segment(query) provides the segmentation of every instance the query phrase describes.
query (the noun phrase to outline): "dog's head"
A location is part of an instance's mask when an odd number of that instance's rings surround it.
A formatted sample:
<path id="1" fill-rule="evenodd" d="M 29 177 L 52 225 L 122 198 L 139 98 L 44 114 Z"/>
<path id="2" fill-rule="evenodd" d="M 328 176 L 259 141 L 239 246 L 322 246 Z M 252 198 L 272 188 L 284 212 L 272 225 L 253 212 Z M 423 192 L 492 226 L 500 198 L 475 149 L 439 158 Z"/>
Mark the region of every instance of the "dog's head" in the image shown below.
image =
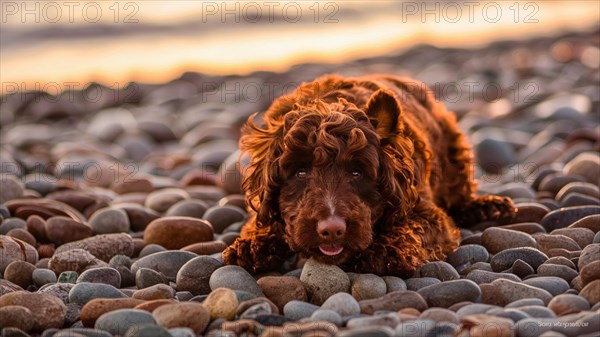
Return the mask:
<path id="1" fill-rule="evenodd" d="M 279 120 L 266 120 L 266 128 L 258 127 L 251 118 L 246 127 L 241 142 L 243 150 L 250 155 L 250 162 L 243 185 L 249 205 L 256 213 L 258 226 L 284 226 L 282 231 L 290 248 L 325 263 L 340 264 L 369 246 L 377 226 L 384 226 L 395 217 L 406 211 L 416 200 L 412 159 L 413 143 L 405 139 L 400 106 L 391 92 L 380 89 L 372 95 L 363 109 L 342 98 L 331 104 L 319 99 L 302 105 L 296 104 Z"/>

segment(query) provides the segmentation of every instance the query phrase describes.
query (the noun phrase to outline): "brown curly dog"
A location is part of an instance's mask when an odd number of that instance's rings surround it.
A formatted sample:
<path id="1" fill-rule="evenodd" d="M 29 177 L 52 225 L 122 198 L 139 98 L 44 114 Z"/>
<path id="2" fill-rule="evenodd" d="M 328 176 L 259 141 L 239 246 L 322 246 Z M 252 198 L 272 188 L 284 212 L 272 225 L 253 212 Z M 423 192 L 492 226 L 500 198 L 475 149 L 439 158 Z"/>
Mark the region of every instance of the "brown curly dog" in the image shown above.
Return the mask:
<path id="1" fill-rule="evenodd" d="M 472 154 L 469 143 L 456 124 L 455 116 L 433 97 L 426 86 L 412 80 L 386 75 L 374 75 L 352 78 L 329 75 L 302 85 L 292 93 L 275 100 L 264 116 L 264 124 L 258 125 L 253 114 L 242 131 L 241 148 L 251 158 L 242 184 L 253 217 L 243 227 L 241 235 L 223 254 L 224 263 L 238 265 L 253 273 L 277 270 L 294 252 L 324 263 L 340 265 L 346 271 L 387 275 L 409 276 L 420 264 L 434 260 L 442 260 L 459 246 L 460 233 L 455 224 L 467 226 L 486 221 L 499 221 L 514 217 L 515 210 L 510 199 L 493 196 L 476 197 L 476 184 L 472 176 Z"/>

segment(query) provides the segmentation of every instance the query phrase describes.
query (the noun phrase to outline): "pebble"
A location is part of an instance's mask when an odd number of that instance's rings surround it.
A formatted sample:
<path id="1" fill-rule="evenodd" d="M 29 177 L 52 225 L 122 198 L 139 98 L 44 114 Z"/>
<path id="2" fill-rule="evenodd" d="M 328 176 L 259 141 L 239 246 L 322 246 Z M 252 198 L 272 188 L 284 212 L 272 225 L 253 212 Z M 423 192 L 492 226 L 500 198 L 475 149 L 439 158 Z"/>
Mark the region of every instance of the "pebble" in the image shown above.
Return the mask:
<path id="1" fill-rule="evenodd" d="M 501 308 L 498 306 L 489 304 L 479 303 L 472 303 L 462 307 L 456 311 L 459 320 L 462 321 L 466 317 L 470 315 L 481 314 L 485 313 L 491 310 Z"/>
<path id="2" fill-rule="evenodd" d="M 462 322 L 460 329 L 462 331 L 468 331 L 468 336 L 475 337 L 483 337 L 492 335 L 500 337 L 509 337 L 514 336 L 513 331 L 514 323 L 510 319 L 489 315 L 473 315 L 465 317 Z"/>
<path id="3" fill-rule="evenodd" d="M 514 230 L 494 227 L 491 227 L 484 230 L 482 234 L 482 244 L 490 253 L 495 254 L 510 248 L 527 247 L 537 248 L 537 244 L 534 238 L 530 235 L 526 233 Z"/>
<path id="4" fill-rule="evenodd" d="M 210 277 L 209 282 L 210 287 L 213 291 L 218 288 L 228 288 L 234 290 L 239 290 L 247 292 L 259 297 L 264 296 L 264 294 L 254 278 L 244 269 L 235 265 L 229 265 L 218 268 L 214 271 Z"/>
<path id="5" fill-rule="evenodd" d="M 564 228 L 555 230 L 550 234 L 562 235 L 566 236 L 572 239 L 577 243 L 579 247 L 584 248 L 593 242 L 594 232 L 587 228 Z"/>
<path id="6" fill-rule="evenodd" d="M 555 210 L 548 213 L 541 221 L 541 225 L 549 232 L 550 232 L 556 229 L 568 227 L 578 220 L 590 215 L 599 214 L 600 212 L 600 206 L 576 206 L 574 207 L 567 207 Z"/>
<path id="7" fill-rule="evenodd" d="M 346 327 L 353 329 L 364 327 L 385 327 L 394 328 L 400 323 L 400 319 L 398 314 L 394 312 L 383 314 L 379 314 L 372 316 L 352 318 L 346 322 Z"/>
<path id="8" fill-rule="evenodd" d="M 407 290 L 407 286 L 404 280 L 398 277 L 392 276 L 383 276 L 382 278 L 384 281 L 386 285 L 386 292 L 388 293 L 396 291 L 400 291 Z"/>
<path id="9" fill-rule="evenodd" d="M 66 307 L 64 303 L 58 298 L 49 294 L 41 293 L 30 293 L 26 291 L 16 291 L 0 296 L 0 309 L 9 306 L 20 306 L 26 308 L 31 312 L 31 316 L 33 323 L 31 330 L 40 331 L 52 328 L 61 328 L 64 322 Z"/>
<path id="10" fill-rule="evenodd" d="M 478 301 L 481 295 L 481 292 L 478 285 L 472 281 L 463 279 L 459 280 L 454 280 L 428 286 L 420 289 L 418 292 L 427 302 L 430 307 L 438 307 L 447 308 L 456 303 L 464 301 L 470 301 L 474 302 Z"/>
<path id="11" fill-rule="evenodd" d="M 319 309 L 319 306 L 307 302 L 295 300 L 293 300 L 285 304 L 283 311 L 284 316 L 293 320 L 299 320 L 303 318 L 310 317 L 315 310 Z"/>
<path id="12" fill-rule="evenodd" d="M 32 274 L 36 267 L 32 264 L 28 262 L 24 261 L 12 261 L 6 268 L 3 275 L 5 279 L 25 289 L 26 288 L 33 283 Z"/>
<path id="13" fill-rule="evenodd" d="M 204 331 L 208 325 L 210 320 L 210 314 L 206 308 L 202 304 L 193 302 L 183 302 L 161 306 L 152 313 L 158 324 L 167 329 L 181 327 L 186 327 L 192 329 L 197 336 Z"/>
<path id="14" fill-rule="evenodd" d="M 587 300 L 591 305 L 595 305 L 600 302 L 600 291 L 597 290 L 600 289 L 600 280 L 595 280 L 590 282 L 580 291 L 579 295 Z"/>
<path id="15" fill-rule="evenodd" d="M 259 279 L 257 283 L 267 298 L 271 300 L 281 312 L 287 303 L 294 300 L 307 302 L 307 294 L 301 282 L 298 278 L 290 276 L 267 276 Z"/>
<path id="16" fill-rule="evenodd" d="M 110 261 L 111 258 L 117 255 L 133 256 L 134 250 L 134 242 L 130 235 L 123 233 L 113 234 L 97 235 L 86 239 L 65 244 L 57 248 L 56 253 L 57 254 L 75 249 L 84 249 L 99 259 L 106 262 Z"/>
<path id="17" fill-rule="evenodd" d="M 540 276 L 554 276 L 559 277 L 563 279 L 568 282 L 571 282 L 574 278 L 578 276 L 578 272 L 567 266 L 552 264 L 548 264 L 544 263 L 538 268 L 537 273 Z"/>
<path id="18" fill-rule="evenodd" d="M 586 228 L 591 230 L 597 234 L 600 230 L 600 214 L 596 214 L 592 215 L 586 216 L 576 221 L 569 226 L 569 228 Z"/>
<path id="19" fill-rule="evenodd" d="M 126 297 L 128 298 L 97 298 L 88 302 L 81 308 L 80 317 L 82 324 L 87 327 L 93 327 L 97 319 L 105 313 L 114 311 L 120 309 L 132 309 L 141 304 L 145 301 Z"/>
<path id="20" fill-rule="evenodd" d="M 48 268 L 58 274 L 67 271 L 73 271 L 79 274 L 89 268 L 106 266 L 106 263 L 98 259 L 87 251 L 82 249 L 74 249 L 55 253 L 48 263 Z"/>
<path id="21" fill-rule="evenodd" d="M 397 326 L 395 330 L 395 336 L 399 337 L 428 336 L 429 332 L 435 328 L 435 322 L 429 319 L 423 320 L 418 319 L 411 321 L 402 323 Z"/>
<path id="22" fill-rule="evenodd" d="M 179 216 L 190 217 L 194 218 L 201 219 L 204 214 L 209 207 L 207 203 L 201 200 L 191 199 L 189 200 L 182 200 L 176 203 L 169 208 L 165 215 L 166 217 L 175 216 Z"/>
<path id="23" fill-rule="evenodd" d="M 213 240 L 213 229 L 209 222 L 202 220 L 189 217 L 164 217 L 152 221 L 146 228 L 144 232 L 144 240 L 145 244 L 157 244 L 169 249 L 175 250 L 199 242 L 205 242 Z"/>
<path id="24" fill-rule="evenodd" d="M 460 277 L 457 271 L 449 263 L 441 261 L 435 261 L 433 262 L 429 262 L 422 265 L 417 269 L 417 272 L 420 277 L 431 277 L 436 278 L 442 281 L 455 280 L 459 279 Z"/>
<path id="25" fill-rule="evenodd" d="M 513 263 L 513 264 L 511 268 L 512 273 L 522 279 L 529 275 L 534 274 L 535 270 L 527 263 L 522 260 L 518 259 Z"/>
<path id="26" fill-rule="evenodd" d="M 503 279 L 498 279 L 492 282 L 480 285 L 481 291 L 481 299 L 483 303 L 503 306 L 518 299 L 532 297 L 541 299 L 546 304 L 551 300 L 552 296 L 550 293 L 543 289 L 534 287 L 526 284 Z"/>
<path id="27" fill-rule="evenodd" d="M 536 237 L 540 250 L 545 253 L 548 253 L 550 249 L 557 249 L 555 248 L 564 249 L 570 251 L 577 251 L 581 249 L 577 243 L 572 239 L 564 235 L 550 234 L 541 234 Z"/>
<path id="28" fill-rule="evenodd" d="M 95 212 L 89 219 L 89 223 L 92 229 L 95 234 L 127 233 L 130 231 L 130 223 L 127 214 L 123 209 L 109 208 L 104 208 Z"/>
<path id="29" fill-rule="evenodd" d="M 340 292 L 331 296 L 321 305 L 321 309 L 327 310 L 331 310 L 337 313 L 341 316 L 351 316 L 360 314 L 361 310 L 359 303 L 353 296 L 347 293 Z"/>
<path id="30" fill-rule="evenodd" d="M 211 255 L 216 253 L 220 253 L 225 250 L 228 246 L 223 241 L 217 240 L 218 241 L 201 242 L 188 245 L 181 248 L 180 250 L 193 252 L 199 255 Z"/>
<path id="31" fill-rule="evenodd" d="M 386 282 L 380 277 L 376 275 L 372 274 L 360 274 L 352 280 L 351 285 L 351 293 L 354 298 L 359 301 L 366 299 L 378 298 L 386 294 L 387 290 Z"/>
<path id="32" fill-rule="evenodd" d="M 70 283 L 57 283 L 55 284 L 49 284 L 39 289 L 38 292 L 48 294 L 56 297 L 62 300 L 64 304 L 69 304 L 69 294 L 71 290 L 76 284 Z"/>
<path id="33" fill-rule="evenodd" d="M 153 286 L 159 284 L 168 284 L 169 280 L 161 273 L 149 268 L 139 268 L 135 275 L 135 284 L 138 289 L 142 289 Z"/>
<path id="34" fill-rule="evenodd" d="M 519 222 L 521 223 L 516 223 L 499 227 L 499 228 L 521 232 L 532 235 L 538 233 L 546 233 L 546 230 L 539 223 L 531 222 Z"/>
<path id="35" fill-rule="evenodd" d="M 152 300 L 163 299 L 170 299 L 174 298 L 175 294 L 175 290 L 168 285 L 164 284 L 155 284 L 155 285 L 138 290 L 130 297 L 134 298 L 148 301 Z"/>
<path id="36" fill-rule="evenodd" d="M 596 261 L 600 260 L 600 244 L 590 244 L 583 249 L 579 257 L 579 260 L 577 264 L 578 265 L 578 269 L 581 270 L 588 264 L 594 261 Z"/>
<path id="37" fill-rule="evenodd" d="M 115 269 L 110 267 L 100 267 L 98 268 L 88 269 L 81 273 L 77 279 L 77 283 L 85 282 L 94 283 L 101 283 L 105 284 L 110 285 L 116 288 L 121 288 L 121 276 L 119 272 Z"/>
<path id="38" fill-rule="evenodd" d="M 446 261 L 454 267 L 458 267 L 462 265 L 468 264 L 472 264 L 478 262 L 487 262 L 489 258 L 489 254 L 487 250 L 483 246 L 479 245 L 474 245 L 471 244 L 467 245 L 462 245 L 455 251 L 449 254 Z"/>
<path id="39" fill-rule="evenodd" d="M 490 283 L 498 279 L 506 279 L 517 282 L 519 282 L 522 280 L 519 277 L 511 273 L 499 273 L 481 270 L 473 270 L 467 274 L 466 279 L 470 280 L 474 282 L 478 285 L 484 283 Z"/>
<path id="40" fill-rule="evenodd" d="M 155 253 L 162 252 L 166 251 L 167 249 L 160 245 L 156 244 L 147 244 L 140 250 L 138 258 L 141 258 Z"/>
<path id="41" fill-rule="evenodd" d="M 584 286 L 591 282 L 595 280 L 600 279 L 600 260 L 596 260 L 586 264 L 586 265 L 581 268 L 580 273 L 582 283 Z"/>
<path id="42" fill-rule="evenodd" d="M 310 320 L 315 321 L 323 321 L 332 323 L 338 326 L 342 326 L 343 322 L 343 320 L 341 316 L 336 312 L 332 310 L 324 309 L 318 309 L 310 316 Z M 351 320 L 347 323 L 350 324 Z"/>
<path id="43" fill-rule="evenodd" d="M 544 306 L 533 305 L 531 306 L 526 306 L 518 307 L 517 309 L 531 317 L 542 318 L 551 318 L 556 317 L 556 316 L 553 311 L 549 309 Z"/>
<path id="44" fill-rule="evenodd" d="M 161 252 L 157 252 L 139 259 L 132 264 L 131 268 L 131 272 L 135 274 L 139 268 L 149 268 L 164 275 L 169 280 L 175 280 L 179 270 L 184 264 L 197 256 L 196 254 L 190 252 L 178 251 L 165 251 Z"/>
<path id="45" fill-rule="evenodd" d="M 211 274 L 216 270 L 221 267 L 221 263 L 215 259 L 207 256 L 198 256 L 185 263 L 178 271 L 176 277 L 176 283 L 178 291 L 188 291 L 194 295 L 202 295 L 210 293 L 210 287 L 209 282 Z"/>
<path id="46" fill-rule="evenodd" d="M 0 177 L 0 204 L 4 204 L 7 201 L 20 198 L 24 195 L 24 185 L 18 179 L 11 175 L 2 174 Z"/>
<path id="47" fill-rule="evenodd" d="M 550 264 L 561 265 L 566 266 L 574 270 L 578 269 L 577 268 L 573 262 L 565 257 L 561 256 L 556 256 L 548 259 L 544 264 Z"/>
<path id="48" fill-rule="evenodd" d="M 146 325 L 141 325 L 132 327 L 125 333 L 124 337 L 172 337 L 168 330 L 162 327 L 152 324 L 148 324 Z"/>
<path id="49" fill-rule="evenodd" d="M 562 294 L 554 297 L 548 304 L 548 308 L 552 310 L 556 315 L 561 316 L 569 314 L 576 313 L 583 311 L 590 310 L 590 306 L 587 300 L 579 296 L 571 294 Z"/>
<path id="50" fill-rule="evenodd" d="M 0 327 L 6 328 L 7 327 L 14 327 L 27 332 L 31 331 L 34 325 L 34 317 L 32 312 L 27 308 L 23 306 L 19 305 L 7 305 L 0 307 Z"/>
<path id="51" fill-rule="evenodd" d="M 457 314 L 450 310 L 442 308 L 429 308 L 421 313 L 418 319 L 429 319 L 437 323 L 442 322 L 447 322 L 455 324 L 459 324 L 459 319 Z"/>
<path id="52" fill-rule="evenodd" d="M 514 220 L 513 220 L 515 224 L 522 223 L 539 223 L 542 219 L 550 210 L 549 208 L 541 204 L 537 203 L 529 202 L 524 203 L 520 203 L 516 205 L 519 210 Z"/>
<path id="53" fill-rule="evenodd" d="M 36 268 L 32 273 L 32 278 L 33 282 L 36 286 L 40 287 L 46 284 L 52 283 L 56 283 L 57 279 L 56 275 L 52 270 L 44 268 Z"/>
<path id="54" fill-rule="evenodd" d="M 178 202 L 182 200 L 190 199 L 189 193 L 182 189 L 174 188 L 165 188 L 163 189 L 157 190 L 150 193 L 146 198 L 144 206 L 149 208 L 159 213 L 164 213 L 172 206 Z"/>
<path id="55" fill-rule="evenodd" d="M 208 311 L 212 320 L 220 318 L 231 320 L 235 317 L 236 311 L 239 304 L 237 297 L 234 291 L 230 289 L 226 288 L 216 288 L 211 292 L 202 304 Z"/>
<path id="56" fill-rule="evenodd" d="M 240 319 L 255 319 L 261 316 L 267 315 L 271 315 L 273 313 L 269 304 L 269 303 L 265 302 L 261 302 L 249 307 L 245 310 L 240 313 L 239 316 Z M 237 309 L 235 313 L 240 312 L 238 306 L 238 311 Z"/>
<path id="57" fill-rule="evenodd" d="M 359 302 L 360 312 L 364 314 L 371 315 L 378 311 L 397 311 L 406 308 L 414 308 L 420 312 L 428 308 L 428 305 L 423 296 L 416 292 L 408 290 L 406 291 L 398 291 L 389 293 L 377 299 L 363 300 Z"/>
<path id="58" fill-rule="evenodd" d="M 50 241 L 58 246 L 62 245 L 66 243 L 76 241 L 90 237 L 92 234 L 92 228 L 89 226 L 76 221 L 69 217 L 63 216 L 54 216 L 46 220 L 45 231 L 46 236 Z"/>
<path id="59" fill-rule="evenodd" d="M 78 283 L 73 287 L 69 293 L 69 303 L 78 303 L 83 305 L 92 300 L 96 298 L 123 298 L 128 296 L 118 289 L 108 284 L 97 283 L 81 282 L 83 283 Z"/>
<path id="60" fill-rule="evenodd" d="M 95 321 L 94 328 L 97 329 L 104 330 L 114 335 L 125 335 L 128 330 L 134 328 L 148 324 L 156 324 L 156 321 L 152 314 L 142 310 L 132 309 L 119 309 L 105 313 Z"/>
<path id="61" fill-rule="evenodd" d="M 237 308 L 236 315 L 239 316 L 248 309 L 253 306 L 257 304 L 265 304 L 269 306 L 269 314 L 279 314 L 280 312 L 277 306 L 271 301 L 265 297 L 257 297 L 252 299 L 241 301 Z M 238 295 L 238 302 L 240 300 Z"/>
<path id="62" fill-rule="evenodd" d="M 234 223 L 242 221 L 246 219 L 246 214 L 243 210 L 235 206 L 230 205 L 226 206 L 215 206 L 208 209 L 203 215 L 203 219 L 209 222 L 214 228 L 215 233 L 221 234 L 225 228 Z"/>
<path id="63" fill-rule="evenodd" d="M 500 272 L 510 268 L 517 259 L 520 259 L 527 263 L 536 270 L 541 264 L 545 262 L 548 258 L 545 254 L 534 248 L 528 247 L 521 247 L 519 248 L 512 248 L 504 250 L 496 254 L 491 258 L 490 263 L 493 271 Z"/>
<path id="64" fill-rule="evenodd" d="M 586 152 L 578 155 L 566 164 L 563 170 L 565 174 L 570 175 L 580 176 L 585 178 L 587 182 L 594 184 L 598 184 L 600 180 L 600 156 L 596 153 L 590 152 Z"/>
<path id="65" fill-rule="evenodd" d="M 29 233 L 26 229 L 20 228 L 14 228 L 7 232 L 6 235 L 11 237 L 16 238 L 29 244 L 33 246 L 37 246 L 37 241 L 33 235 Z"/>
<path id="66" fill-rule="evenodd" d="M 429 277 L 420 277 L 416 278 L 410 278 L 405 280 L 407 290 L 417 291 L 422 288 L 432 285 L 441 283 L 440 279 Z"/>
<path id="67" fill-rule="evenodd" d="M 524 284 L 532 286 L 543 289 L 547 291 L 554 296 L 561 294 L 565 292 L 569 289 L 569 284 L 563 279 L 558 277 L 550 276 L 543 276 L 537 277 L 524 280 L 523 283 Z"/>
<path id="68" fill-rule="evenodd" d="M 339 292 L 345 292 L 349 293 L 351 284 L 348 275 L 335 265 L 329 265 L 320 263 L 310 258 L 304 265 L 300 278 L 300 280 L 307 292 L 308 297 L 311 303 L 321 305 L 329 297 Z"/>

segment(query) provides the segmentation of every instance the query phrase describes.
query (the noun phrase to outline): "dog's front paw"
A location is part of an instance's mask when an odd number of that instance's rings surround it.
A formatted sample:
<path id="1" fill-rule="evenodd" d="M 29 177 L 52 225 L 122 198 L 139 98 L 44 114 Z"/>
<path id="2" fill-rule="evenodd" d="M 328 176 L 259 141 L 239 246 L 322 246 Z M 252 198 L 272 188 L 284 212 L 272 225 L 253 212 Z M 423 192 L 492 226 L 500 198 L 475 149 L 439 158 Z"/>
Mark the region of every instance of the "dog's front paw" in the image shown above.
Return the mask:
<path id="1" fill-rule="evenodd" d="M 504 224 L 508 223 L 515 218 L 517 211 L 510 198 L 495 196 L 482 196 L 473 200 L 461 211 L 461 215 L 456 220 L 458 225 L 465 226 L 471 226 L 479 223 L 491 221 L 496 222 L 500 224 Z"/>
<path id="2" fill-rule="evenodd" d="M 254 265 L 251 252 L 250 254 L 250 241 L 238 238 L 234 243 L 224 250 L 222 254 L 223 262 L 226 265 L 237 265 L 252 273 Z"/>

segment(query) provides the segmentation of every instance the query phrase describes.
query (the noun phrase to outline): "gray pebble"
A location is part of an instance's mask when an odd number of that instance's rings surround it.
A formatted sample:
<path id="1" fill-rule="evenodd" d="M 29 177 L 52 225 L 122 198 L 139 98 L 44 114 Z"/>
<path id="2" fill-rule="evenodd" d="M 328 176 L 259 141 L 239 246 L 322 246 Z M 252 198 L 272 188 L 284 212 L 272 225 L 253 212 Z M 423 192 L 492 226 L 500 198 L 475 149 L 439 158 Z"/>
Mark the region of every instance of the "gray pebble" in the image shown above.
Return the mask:
<path id="1" fill-rule="evenodd" d="M 151 313 L 143 310 L 133 309 L 120 309 L 108 312 L 100 316 L 96 321 L 94 327 L 97 329 L 104 330 L 114 335 L 124 335 L 131 327 L 137 327 L 148 324 L 152 324 L 156 325 L 156 321 Z"/>
<path id="2" fill-rule="evenodd" d="M 285 317 L 295 320 L 297 320 L 311 316 L 313 312 L 320 308 L 318 306 L 307 302 L 292 300 L 285 305 L 283 309 L 283 313 Z"/>
<path id="3" fill-rule="evenodd" d="M 110 285 L 98 283 L 82 282 L 84 283 L 79 283 L 74 286 L 69 293 L 69 302 L 74 303 L 85 304 L 91 300 L 97 298 L 124 298 L 129 297 L 118 289 Z"/>
<path id="4" fill-rule="evenodd" d="M 43 285 L 52 283 L 56 283 L 57 279 L 56 275 L 52 270 L 44 268 L 36 268 L 32 273 L 32 279 L 35 285 L 39 287 L 43 286 Z"/>
<path id="5" fill-rule="evenodd" d="M 314 311 L 310 317 L 310 320 L 317 321 L 326 321 L 334 324 L 338 326 L 341 326 L 343 322 L 342 318 L 339 313 L 335 312 L 336 311 L 325 309 L 318 309 Z"/>
<path id="6" fill-rule="evenodd" d="M 417 291 L 422 288 L 435 284 L 438 284 L 442 282 L 439 279 L 430 277 L 420 277 L 418 278 L 410 278 L 405 280 L 407 290 Z"/>
<path id="7" fill-rule="evenodd" d="M 351 295 L 347 293 L 340 292 L 335 294 L 331 296 L 322 304 L 321 309 L 326 310 L 331 310 L 338 313 L 341 316 L 349 316 L 356 315 L 360 313 L 360 308 L 359 304 L 355 298 Z"/>
<path id="8" fill-rule="evenodd" d="M 258 297 L 265 296 L 254 278 L 243 268 L 235 265 L 228 265 L 215 270 L 210 277 L 209 282 L 210 288 L 213 290 L 221 287 L 236 290 L 240 290 L 248 292 Z"/>
<path id="9" fill-rule="evenodd" d="M 87 282 L 94 283 L 102 283 L 110 285 L 116 288 L 121 288 L 121 276 L 119 272 L 115 269 L 110 267 L 100 267 L 96 268 L 89 269 L 83 272 L 78 278 L 77 283 Z"/>

